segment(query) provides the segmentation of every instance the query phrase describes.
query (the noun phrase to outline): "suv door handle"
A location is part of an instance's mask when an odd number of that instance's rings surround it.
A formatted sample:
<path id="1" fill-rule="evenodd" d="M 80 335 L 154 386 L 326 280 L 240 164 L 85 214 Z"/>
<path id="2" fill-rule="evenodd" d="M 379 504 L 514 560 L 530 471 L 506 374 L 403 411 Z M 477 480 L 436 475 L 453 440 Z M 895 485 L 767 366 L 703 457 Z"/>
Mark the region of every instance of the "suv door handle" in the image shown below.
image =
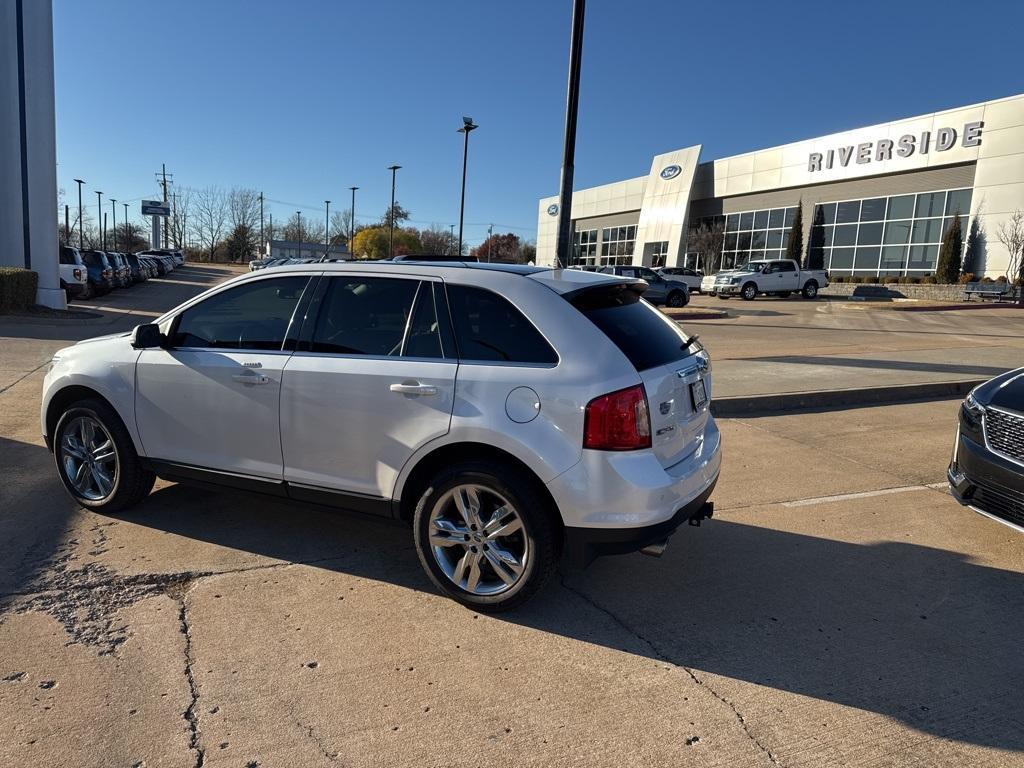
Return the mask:
<path id="1" fill-rule="evenodd" d="M 234 381 L 250 385 L 258 385 L 268 384 L 270 381 L 270 377 L 263 374 L 233 374 L 232 378 Z"/>
<path id="2" fill-rule="evenodd" d="M 394 383 L 389 386 L 390 391 L 401 394 L 417 396 L 431 396 L 439 394 L 436 386 L 421 384 L 415 381 L 407 381 L 400 383 Z"/>

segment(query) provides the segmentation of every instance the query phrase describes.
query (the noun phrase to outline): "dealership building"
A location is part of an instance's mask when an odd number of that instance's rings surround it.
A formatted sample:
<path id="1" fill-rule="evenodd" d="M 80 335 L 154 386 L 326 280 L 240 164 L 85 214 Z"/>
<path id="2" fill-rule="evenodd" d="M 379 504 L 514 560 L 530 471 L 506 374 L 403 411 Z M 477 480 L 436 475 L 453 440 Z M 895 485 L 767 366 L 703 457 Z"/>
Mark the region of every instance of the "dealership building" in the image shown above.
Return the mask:
<path id="1" fill-rule="evenodd" d="M 975 272 L 993 277 L 1006 273 L 1009 259 L 996 230 L 1016 209 L 1024 209 L 1024 94 L 815 138 L 716 160 L 702 161 L 700 144 L 654 156 L 647 175 L 573 192 L 574 263 L 590 265 L 631 264 L 653 266 L 730 267 L 757 258 L 783 258 L 797 207 L 802 205 L 805 251 L 810 262 L 834 274 L 925 276 L 935 271 L 941 239 L 955 216 L 960 216 L 965 241 L 972 225 L 979 234 Z M 721 220 L 725 228 L 722 252 L 715 265 L 698 264 L 697 254 L 687 247 L 687 235 L 695 226 Z M 537 264 L 554 263 L 558 222 L 558 197 L 541 198 L 538 213 Z"/>

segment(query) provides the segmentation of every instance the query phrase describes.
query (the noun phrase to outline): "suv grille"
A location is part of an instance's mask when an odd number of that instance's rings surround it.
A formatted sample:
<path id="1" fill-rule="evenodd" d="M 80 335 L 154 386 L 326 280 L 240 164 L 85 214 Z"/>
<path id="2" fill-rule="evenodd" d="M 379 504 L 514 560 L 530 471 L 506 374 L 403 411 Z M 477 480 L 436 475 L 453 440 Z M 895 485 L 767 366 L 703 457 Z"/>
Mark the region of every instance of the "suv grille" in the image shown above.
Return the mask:
<path id="1" fill-rule="evenodd" d="M 979 482 L 973 478 L 969 479 L 977 486 L 971 503 L 987 512 L 1024 527 L 1024 493 L 986 482 Z"/>
<path id="2" fill-rule="evenodd" d="M 1019 461 L 1024 461 L 1024 416 L 1014 414 L 991 408 L 985 410 L 985 434 L 990 447 L 994 450 Z"/>

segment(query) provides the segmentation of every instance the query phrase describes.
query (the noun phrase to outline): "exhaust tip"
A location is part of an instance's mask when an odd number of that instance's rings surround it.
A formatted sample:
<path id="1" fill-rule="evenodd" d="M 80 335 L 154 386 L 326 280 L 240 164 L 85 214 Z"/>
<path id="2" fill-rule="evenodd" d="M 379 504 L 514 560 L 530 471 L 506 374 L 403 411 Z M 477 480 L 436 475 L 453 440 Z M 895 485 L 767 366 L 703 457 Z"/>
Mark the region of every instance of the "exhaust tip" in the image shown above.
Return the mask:
<path id="1" fill-rule="evenodd" d="M 641 554 L 657 558 L 661 557 L 667 549 L 668 540 L 667 538 L 663 540 L 646 546 L 639 550 Z"/>

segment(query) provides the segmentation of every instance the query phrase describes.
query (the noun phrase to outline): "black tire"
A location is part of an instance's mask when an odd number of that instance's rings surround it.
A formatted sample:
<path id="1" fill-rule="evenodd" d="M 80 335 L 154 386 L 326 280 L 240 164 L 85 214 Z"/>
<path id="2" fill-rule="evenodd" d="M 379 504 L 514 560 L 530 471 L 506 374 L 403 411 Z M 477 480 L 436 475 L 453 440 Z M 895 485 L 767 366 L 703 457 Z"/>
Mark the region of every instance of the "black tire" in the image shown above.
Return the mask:
<path id="1" fill-rule="evenodd" d="M 555 522 L 556 511 L 538 485 L 537 479 L 517 468 L 490 461 L 467 461 L 446 468 L 433 478 L 419 499 L 413 518 L 414 541 L 421 564 L 432 582 L 444 594 L 467 607 L 483 612 L 500 612 L 520 606 L 540 590 L 556 568 L 558 556 L 558 528 Z M 466 590 L 452 581 L 439 564 L 429 540 L 431 512 L 446 494 L 458 486 L 468 484 L 480 486 L 503 497 L 514 507 L 522 523 L 522 535 L 528 543 L 529 554 L 522 574 L 508 591 L 493 595 L 480 595 Z"/>
<path id="2" fill-rule="evenodd" d="M 749 282 L 743 286 L 741 293 L 742 298 L 747 301 L 752 301 L 756 298 L 758 293 L 756 284 L 752 282 Z"/>
<path id="3" fill-rule="evenodd" d="M 686 306 L 688 302 L 688 296 L 683 290 L 673 290 L 668 295 L 666 299 L 666 306 L 673 308 L 681 308 Z"/>
<path id="4" fill-rule="evenodd" d="M 67 491 L 77 503 L 86 508 L 105 513 L 116 513 L 135 505 L 149 494 L 155 482 L 155 474 L 143 467 L 130 436 L 119 416 L 109 405 L 97 399 L 85 399 L 71 404 L 59 418 L 53 436 L 54 456 L 58 474 Z M 65 432 L 72 423 L 82 415 L 98 421 L 110 436 L 117 462 L 111 491 L 100 499 L 89 498 L 79 493 L 66 473 L 66 467 L 62 457 L 62 445 Z"/>
<path id="5" fill-rule="evenodd" d="M 716 293 L 717 297 L 722 300 L 725 300 L 730 298 L 730 296 L 720 293 Z"/>
<path id="6" fill-rule="evenodd" d="M 814 280 L 809 280 L 804 286 L 802 290 L 802 294 L 805 299 L 816 299 L 818 294 L 818 283 Z"/>

